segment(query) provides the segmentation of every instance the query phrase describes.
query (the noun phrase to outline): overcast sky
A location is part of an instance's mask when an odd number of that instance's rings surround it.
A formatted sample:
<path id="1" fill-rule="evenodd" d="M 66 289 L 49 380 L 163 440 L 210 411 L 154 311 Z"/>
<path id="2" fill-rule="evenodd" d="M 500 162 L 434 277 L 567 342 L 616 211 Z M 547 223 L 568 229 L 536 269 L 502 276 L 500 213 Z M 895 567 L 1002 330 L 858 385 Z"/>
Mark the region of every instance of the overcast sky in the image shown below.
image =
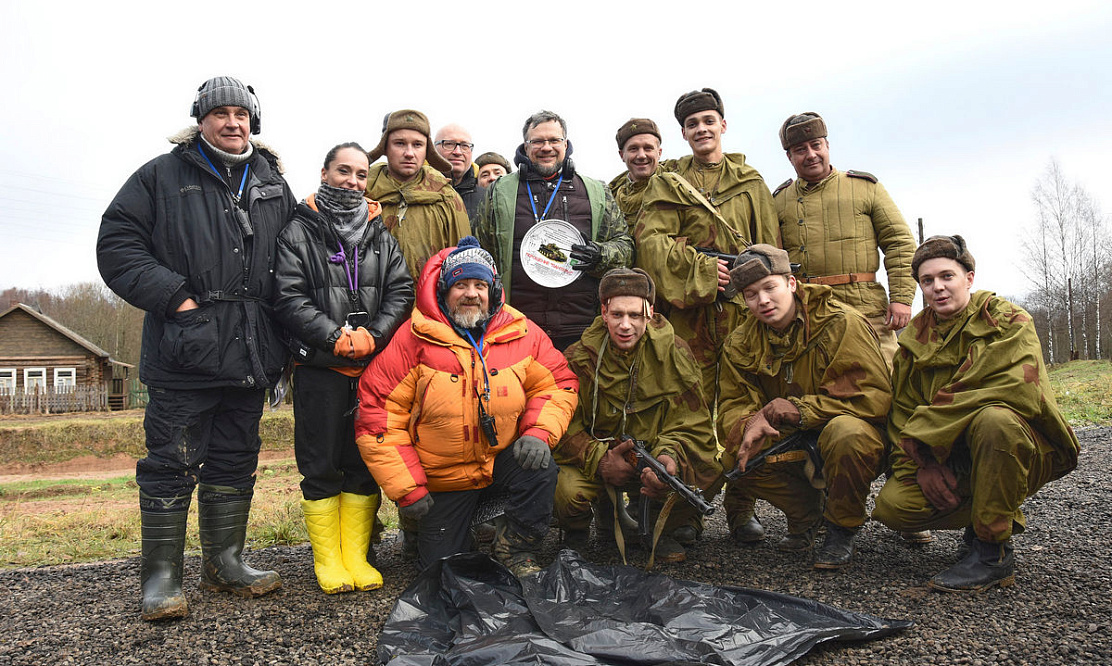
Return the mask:
<path id="1" fill-rule="evenodd" d="M 689 153 L 671 111 L 679 94 L 711 86 L 725 97 L 725 150 L 744 153 L 773 189 L 793 173 L 777 140 L 778 127 L 789 114 L 817 110 L 828 122 L 833 166 L 872 172 L 886 186 L 913 229 L 921 217 L 928 233 L 963 233 L 978 263 L 976 286 L 1014 297 L 1028 291 L 1021 255 L 1022 236 L 1035 220 L 1029 191 L 1052 157 L 1108 211 L 1112 210 L 1112 183 L 1103 170 L 1112 152 L 1112 10 L 1106 2 L 797 2 L 603 3 L 439 2 L 301 3 L 296 11 L 285 4 L 105 2 L 74 5 L 10 0 L 0 8 L 0 231 L 0 287 L 46 288 L 99 279 L 93 250 L 101 213 L 131 172 L 170 147 L 165 137 L 195 122 L 187 115 L 198 84 L 214 75 L 232 75 L 255 87 L 262 105 L 262 139 L 281 153 L 290 185 L 299 199 L 316 189 L 323 154 L 336 143 L 355 139 L 369 149 L 377 143 L 384 113 L 401 107 L 424 110 L 435 127 L 457 121 L 472 130 L 476 154 L 493 149 L 512 159 L 525 117 L 543 107 L 565 116 L 577 166 L 584 175 L 607 180 L 623 170 L 613 138 L 617 127 L 631 116 L 649 116 L 663 128 L 665 158 Z"/>

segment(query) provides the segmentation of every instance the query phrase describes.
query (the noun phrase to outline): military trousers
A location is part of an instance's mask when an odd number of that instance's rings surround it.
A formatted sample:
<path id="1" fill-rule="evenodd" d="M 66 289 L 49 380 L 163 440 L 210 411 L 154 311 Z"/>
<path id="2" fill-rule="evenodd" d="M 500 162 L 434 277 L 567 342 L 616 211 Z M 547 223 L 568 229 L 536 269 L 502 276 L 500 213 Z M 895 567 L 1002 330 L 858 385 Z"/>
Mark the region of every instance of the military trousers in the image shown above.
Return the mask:
<path id="1" fill-rule="evenodd" d="M 605 483 L 597 478 L 589 478 L 575 465 L 560 465 L 554 500 L 554 513 L 559 528 L 566 530 L 588 530 L 592 521 L 592 508 L 596 503 L 608 514 L 600 519 L 603 524 L 610 526 L 613 509 Z M 668 531 L 684 525 L 691 525 L 701 532 L 702 526 L 700 516 L 694 509 L 684 510 L 691 505 L 679 500 L 669 514 L 665 527 Z M 640 493 L 641 484 L 635 478 L 634 482 L 615 490 L 620 499 L 622 493 L 629 493 L 644 502 L 647 498 Z M 656 502 L 652 514 L 655 519 L 661 504 Z"/>
<path id="2" fill-rule="evenodd" d="M 845 528 L 859 528 L 867 519 L 866 502 L 872 481 L 880 475 L 885 458 L 885 444 L 878 429 L 870 423 L 854 416 L 840 415 L 828 422 L 818 437 L 818 447 L 823 459 L 822 475 L 826 486 L 825 490 L 817 489 L 808 475 L 804 461 L 776 462 L 765 465 L 738 480 L 727 484 L 723 505 L 728 515 L 738 502 L 751 498 L 764 499 L 784 513 L 790 534 L 802 533 L 823 519 Z"/>
<path id="3" fill-rule="evenodd" d="M 956 492 L 962 503 L 954 510 L 943 511 L 933 506 L 923 493 L 916 479 L 917 467 L 901 454 L 897 452 L 893 475 L 887 480 L 877 498 L 872 517 L 894 530 L 913 531 L 928 529 L 962 529 L 971 525 L 981 541 L 1003 543 L 1026 526 L 1020 504 L 1045 484 L 1067 472 L 1055 466 L 1054 448 L 1020 416 L 1006 407 L 993 406 L 981 409 L 974 417 L 960 440 L 955 444 L 947 464 L 955 473 L 958 484 Z"/>
<path id="4" fill-rule="evenodd" d="M 897 338 L 896 333 L 888 328 L 886 322 L 887 312 L 878 316 L 865 316 L 874 331 L 877 335 L 882 357 L 884 358 L 889 374 L 893 369 L 893 362 L 894 356 L 898 349 Z"/>

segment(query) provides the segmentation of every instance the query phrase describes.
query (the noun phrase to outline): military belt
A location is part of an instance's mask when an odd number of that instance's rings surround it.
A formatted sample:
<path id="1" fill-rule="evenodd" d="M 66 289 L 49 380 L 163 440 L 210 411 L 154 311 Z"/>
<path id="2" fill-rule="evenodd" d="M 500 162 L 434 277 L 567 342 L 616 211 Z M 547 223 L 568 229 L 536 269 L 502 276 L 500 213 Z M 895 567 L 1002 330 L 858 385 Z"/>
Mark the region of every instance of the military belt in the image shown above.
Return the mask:
<path id="1" fill-rule="evenodd" d="M 806 283 L 828 285 L 841 285 L 862 282 L 876 282 L 876 272 L 868 273 L 854 273 L 824 276 L 806 277 L 802 280 Z"/>

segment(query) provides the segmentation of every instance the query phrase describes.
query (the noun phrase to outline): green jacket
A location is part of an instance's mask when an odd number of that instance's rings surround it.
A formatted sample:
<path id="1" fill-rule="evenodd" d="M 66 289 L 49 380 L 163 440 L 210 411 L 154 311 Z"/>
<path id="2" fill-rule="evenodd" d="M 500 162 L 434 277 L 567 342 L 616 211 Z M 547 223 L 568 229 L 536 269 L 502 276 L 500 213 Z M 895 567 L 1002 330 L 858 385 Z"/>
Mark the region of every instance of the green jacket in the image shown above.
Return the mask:
<path id="1" fill-rule="evenodd" d="M 513 240 L 520 175 L 520 171 L 500 177 L 488 186 L 486 196 L 480 204 L 476 217 L 474 232 L 482 247 L 492 254 L 500 274 L 507 302 L 511 291 L 511 271 L 513 260 Z M 599 278 L 613 268 L 631 266 L 633 259 L 633 245 L 625 219 L 603 182 L 579 175 L 585 186 L 591 206 L 591 239 L 601 246 L 602 258 L 595 270 L 588 273 Z"/>
<path id="2" fill-rule="evenodd" d="M 889 291 L 894 302 L 910 305 L 915 295 L 915 284 L 911 275 L 911 261 L 916 245 L 910 229 L 886 190 L 871 174 L 851 171 L 843 172 L 834 169 L 828 177 L 811 187 L 803 180 L 790 180 L 778 187 L 773 197 L 783 244 L 793 262 L 801 264 L 803 277 L 877 272 L 880 265 L 878 247 L 883 253 Z M 874 281 L 832 286 L 837 298 L 859 309 L 868 316 L 881 316 L 887 311 L 888 301 L 883 285 Z"/>
<path id="3" fill-rule="evenodd" d="M 718 352 L 745 306 L 739 295 L 728 299 L 718 293 L 717 260 L 696 252 L 694 247 L 704 247 L 728 254 L 737 254 L 750 244 L 758 242 L 779 245 L 778 233 L 771 195 L 757 171 L 746 164 L 743 154 L 727 154 L 723 160 L 721 177 L 712 198 L 705 197 L 683 176 L 694 169 L 692 156 L 662 163 L 662 172 L 650 179 L 635 227 L 637 262 L 655 281 L 658 303 L 671 308 L 666 313 L 678 336 L 690 344 L 699 364 L 708 368 L 717 361 Z"/>
<path id="4" fill-rule="evenodd" d="M 1043 360 L 1042 351 L 1032 319 L 1026 311 L 986 290 L 974 292 L 966 309 L 949 320 L 939 321 L 928 308 L 915 316 L 898 339 L 899 349 L 894 360 L 893 381 L 896 388 L 888 427 L 889 439 L 901 449 L 893 454 L 894 465 L 913 465 L 923 452 L 916 443 L 921 442 L 937 461 L 944 463 L 978 411 L 989 406 L 1007 407 L 1026 420 L 1055 450 L 1056 479 L 1076 467 L 1080 443 L 1057 407 Z"/>
<path id="5" fill-rule="evenodd" d="M 584 333 L 581 340 L 566 351 L 570 366 L 580 380 L 580 400 L 565 435 L 553 451 L 557 464 L 576 466 L 588 479 L 596 476 L 598 463 L 609 447 L 608 442 L 597 439 L 628 435 L 645 441 L 654 457 L 666 453 L 675 457 L 685 482 L 706 489 L 720 474 L 709 409 L 703 396 L 699 371 L 686 344 L 676 338 L 668 321 L 658 314 L 648 324 L 645 335 L 634 350 L 624 354 L 611 347 L 605 321 L 599 316 Z"/>
<path id="6" fill-rule="evenodd" d="M 382 221 L 398 242 L 410 273 L 416 283 L 420 278 L 423 266 L 428 259 L 444 248 L 456 246 L 461 238 L 472 233 L 462 198 L 452 189 L 450 181 L 428 166 L 423 166 L 415 178 L 403 185 L 390 176 L 384 162 L 371 165 L 367 179 L 366 196 L 382 204 Z"/>
<path id="7" fill-rule="evenodd" d="M 850 415 L 879 425 L 883 424 L 891 403 L 891 382 L 874 332 L 862 313 L 834 298 L 829 286 L 799 284 L 796 294 L 797 316 L 782 335 L 761 322 L 748 309 L 724 346 L 719 424 L 726 437 L 724 463 L 732 468 L 745 424 L 757 411 L 774 398 L 786 398 L 800 410 L 803 430 L 819 428 L 838 415 Z M 782 435 L 790 435 L 793 428 L 779 428 Z"/>
<path id="8" fill-rule="evenodd" d="M 628 170 L 622 172 L 610 181 L 608 187 L 618 206 L 626 218 L 628 225 L 632 228 L 640 211 L 645 191 L 648 185 L 648 180 L 637 183 L 630 182 Z M 662 173 L 663 169 L 658 165 L 653 175 Z"/>

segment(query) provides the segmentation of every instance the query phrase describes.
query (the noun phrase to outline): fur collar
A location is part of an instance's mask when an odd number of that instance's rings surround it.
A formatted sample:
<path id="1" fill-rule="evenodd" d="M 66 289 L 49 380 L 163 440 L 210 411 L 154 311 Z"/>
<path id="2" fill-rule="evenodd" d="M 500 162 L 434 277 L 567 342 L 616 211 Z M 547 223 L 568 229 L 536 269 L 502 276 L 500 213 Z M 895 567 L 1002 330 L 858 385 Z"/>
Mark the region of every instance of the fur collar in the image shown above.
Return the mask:
<path id="1" fill-rule="evenodd" d="M 254 148 L 262 153 L 265 159 L 275 167 L 280 175 L 285 171 L 280 157 L 277 152 L 266 144 L 252 137 L 250 141 Z M 167 140 L 171 143 L 177 145 L 189 144 L 196 141 L 200 133 L 198 124 L 187 127 L 168 137 Z"/>

